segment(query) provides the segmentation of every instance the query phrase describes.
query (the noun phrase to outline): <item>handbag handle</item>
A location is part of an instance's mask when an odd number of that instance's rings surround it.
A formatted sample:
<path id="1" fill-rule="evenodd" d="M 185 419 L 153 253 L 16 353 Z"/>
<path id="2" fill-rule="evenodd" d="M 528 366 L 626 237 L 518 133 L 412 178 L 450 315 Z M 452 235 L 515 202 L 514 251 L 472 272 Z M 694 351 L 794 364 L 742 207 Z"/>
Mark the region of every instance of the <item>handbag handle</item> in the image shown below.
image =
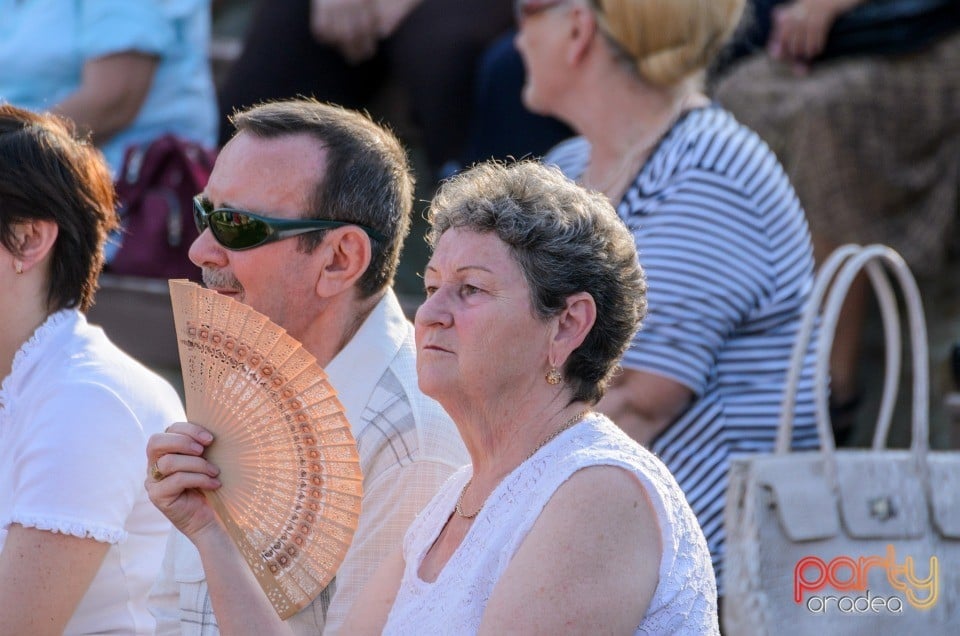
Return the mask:
<path id="1" fill-rule="evenodd" d="M 854 244 L 847 244 L 837 248 L 820 267 L 803 313 L 793 349 L 786 379 L 775 451 L 778 455 L 791 451 L 793 417 L 801 374 L 815 327 L 819 324 L 822 331 L 821 306 L 830 289 L 830 285 L 837 273 L 851 257 L 860 252 L 864 248 Z M 883 399 L 878 420 L 878 432 L 888 430 L 894 404 L 901 361 L 901 350 L 899 338 L 899 313 L 894 305 L 886 301 L 893 296 L 889 282 L 877 263 L 872 262 L 866 267 L 873 286 L 878 290 L 885 334 L 889 340 L 885 349 L 886 358 Z M 818 433 L 822 445 L 826 438 L 828 445 L 833 443 L 827 395 L 828 372 L 815 361 L 815 395 L 819 398 L 822 391 L 824 399 L 815 402 Z M 826 344 L 818 344 L 815 350 L 818 359 L 828 359 L 833 337 L 831 333 Z M 881 446 L 885 438 L 885 431 L 881 439 Z M 896 338 L 895 342 L 890 342 L 889 338 Z M 820 428 L 820 420 L 826 425 Z"/>
<path id="2" fill-rule="evenodd" d="M 793 415 L 800 375 L 823 299 L 826 295 L 816 350 L 817 356 L 814 381 L 816 418 L 821 446 L 824 452 L 832 456 L 835 446 L 831 429 L 828 403 L 829 357 L 841 307 L 848 291 L 856 276 L 865 268 L 876 294 L 883 320 L 886 359 L 883 397 L 873 442 L 873 449 L 884 449 L 897 396 L 901 356 L 900 323 L 896 301 L 885 266 L 901 288 L 909 321 L 913 369 L 912 453 L 921 462 L 929 446 L 929 379 L 926 326 L 921 297 L 916 282 L 902 257 L 889 247 L 882 245 L 861 246 L 851 244 L 838 247 L 820 268 L 802 318 L 788 371 L 775 451 L 779 455 L 790 451 Z"/>

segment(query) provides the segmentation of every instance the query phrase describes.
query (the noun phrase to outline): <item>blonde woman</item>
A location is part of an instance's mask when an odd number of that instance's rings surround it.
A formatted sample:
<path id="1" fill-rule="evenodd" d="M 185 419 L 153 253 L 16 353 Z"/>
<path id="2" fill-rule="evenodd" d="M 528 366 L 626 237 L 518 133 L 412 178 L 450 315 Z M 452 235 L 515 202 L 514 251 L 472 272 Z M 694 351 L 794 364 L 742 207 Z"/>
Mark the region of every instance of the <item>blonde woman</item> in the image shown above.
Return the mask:
<path id="1" fill-rule="evenodd" d="M 813 260 L 807 222 L 788 179 L 766 144 L 703 94 L 704 73 L 737 25 L 743 9 L 743 0 L 518 0 L 517 11 L 520 27 L 517 43 L 528 72 L 522 98 L 530 109 L 566 121 L 580 136 L 557 147 L 547 158 L 587 187 L 605 193 L 632 232 L 649 284 L 650 315 L 623 358 L 622 372 L 598 407 L 636 440 L 656 452 L 676 476 L 700 522 L 710 546 L 722 594 L 723 515 L 728 459 L 735 454 L 772 450 L 790 352 L 811 283 Z M 816 445 L 812 395 L 804 384 L 795 421 L 795 446 Z M 813 360 L 810 356 L 805 377 L 809 381 Z"/>

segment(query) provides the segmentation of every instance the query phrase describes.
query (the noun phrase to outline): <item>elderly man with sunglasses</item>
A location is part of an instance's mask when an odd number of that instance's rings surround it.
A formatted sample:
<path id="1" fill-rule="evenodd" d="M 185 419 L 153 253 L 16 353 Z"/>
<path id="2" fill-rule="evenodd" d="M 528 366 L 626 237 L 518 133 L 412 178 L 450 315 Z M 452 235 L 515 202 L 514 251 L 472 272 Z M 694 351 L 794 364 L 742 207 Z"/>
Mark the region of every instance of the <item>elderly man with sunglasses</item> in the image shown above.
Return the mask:
<path id="1" fill-rule="evenodd" d="M 289 620 L 296 633 L 335 633 L 361 588 L 383 558 L 399 545 L 408 525 L 445 479 L 468 459 L 455 427 L 439 405 L 422 394 L 417 385 L 413 331 L 391 288 L 403 241 L 409 230 L 414 184 L 404 150 L 394 136 L 358 113 L 307 99 L 262 104 L 233 116 L 237 132 L 221 151 L 204 193 L 195 198 L 194 211 L 200 235 L 190 249 L 190 258 L 202 268 L 204 284 L 265 314 L 303 343 L 325 369 L 343 404 L 357 441 L 364 478 L 363 509 L 353 543 L 333 582 L 309 606 Z M 168 541 L 163 570 L 151 596 L 160 634 L 218 634 L 199 553 L 187 537 L 175 530 Z M 162 474 L 181 470 L 192 458 L 185 451 L 183 428 L 192 424 L 179 423 L 149 441 L 148 458 L 160 473 L 146 479 L 152 501 L 167 513 L 183 490 L 163 481 Z M 194 516 L 191 523 L 217 523 L 209 509 Z"/>

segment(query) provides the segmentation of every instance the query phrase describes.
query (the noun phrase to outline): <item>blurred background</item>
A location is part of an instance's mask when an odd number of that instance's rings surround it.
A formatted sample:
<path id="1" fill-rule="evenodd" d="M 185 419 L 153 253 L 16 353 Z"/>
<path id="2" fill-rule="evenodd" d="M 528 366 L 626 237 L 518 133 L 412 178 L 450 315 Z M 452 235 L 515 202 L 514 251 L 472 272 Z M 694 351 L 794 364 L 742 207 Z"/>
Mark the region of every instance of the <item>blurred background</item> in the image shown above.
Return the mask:
<path id="1" fill-rule="evenodd" d="M 160 372 L 183 391 L 166 281 L 104 274 L 95 308 L 90 313 L 91 321 L 102 324 L 117 344 Z M 954 249 L 943 274 L 919 280 L 927 314 L 930 345 L 932 447 L 937 448 L 960 448 L 960 351 L 956 346 L 960 339 L 960 249 Z M 426 226 L 423 214 L 438 182 L 459 167 L 455 160 L 439 167 L 436 158 L 428 157 L 422 126 L 411 113 L 410 97 L 397 85 L 388 81 L 380 87 L 369 101 L 367 108 L 374 119 L 388 123 L 406 144 L 417 176 L 417 188 L 413 228 L 405 246 L 395 287 L 410 318 L 422 299 L 421 273 L 429 254 L 423 238 Z M 210 59 L 218 89 L 222 88 L 244 48 L 244 36 L 254 18 L 255 0 L 215 0 L 212 9 L 212 38 Z M 883 369 L 882 327 L 876 311 L 870 311 L 863 357 L 864 383 L 864 408 L 859 409 L 857 428 L 851 440 L 852 445 L 868 444 L 878 402 Z M 908 419 L 909 371 L 905 371 L 901 384 L 904 393 L 897 411 L 891 437 L 891 446 L 906 446 L 909 440 Z"/>

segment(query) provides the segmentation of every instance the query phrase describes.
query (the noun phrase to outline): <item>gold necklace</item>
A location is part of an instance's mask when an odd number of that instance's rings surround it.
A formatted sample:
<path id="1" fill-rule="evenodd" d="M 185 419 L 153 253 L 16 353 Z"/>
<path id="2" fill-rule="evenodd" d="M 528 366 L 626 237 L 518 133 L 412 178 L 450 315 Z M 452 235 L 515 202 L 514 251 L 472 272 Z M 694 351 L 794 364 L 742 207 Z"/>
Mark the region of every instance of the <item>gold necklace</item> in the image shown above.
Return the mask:
<path id="1" fill-rule="evenodd" d="M 590 412 L 587 409 L 580 412 L 571 418 L 560 427 L 543 440 L 525 457 L 521 464 L 524 463 L 536 454 L 539 450 L 562 433 L 580 421 Z M 458 516 L 465 519 L 472 519 L 476 517 L 485 505 L 486 499 L 476 511 L 471 514 L 464 514 L 462 506 L 462 502 L 466 492 L 472 482 L 472 476 L 461 491 L 455 505 L 455 510 Z"/>

